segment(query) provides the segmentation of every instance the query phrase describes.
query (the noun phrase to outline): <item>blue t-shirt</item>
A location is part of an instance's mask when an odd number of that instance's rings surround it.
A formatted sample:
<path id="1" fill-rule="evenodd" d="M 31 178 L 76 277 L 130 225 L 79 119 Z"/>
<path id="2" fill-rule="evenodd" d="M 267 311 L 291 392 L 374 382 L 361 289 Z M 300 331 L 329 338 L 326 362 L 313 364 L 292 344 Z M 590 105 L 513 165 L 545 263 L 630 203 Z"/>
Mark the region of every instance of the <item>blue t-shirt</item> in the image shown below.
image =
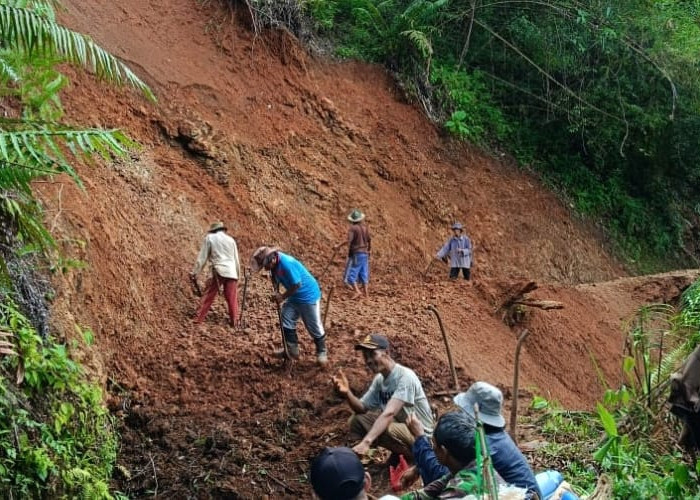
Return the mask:
<path id="1" fill-rule="evenodd" d="M 291 302 L 303 304 L 313 304 L 320 300 L 321 296 L 321 290 L 316 280 L 306 268 L 296 258 L 278 251 L 278 263 L 274 271 L 274 279 L 288 290 L 298 283 L 301 286 L 287 299 Z"/>

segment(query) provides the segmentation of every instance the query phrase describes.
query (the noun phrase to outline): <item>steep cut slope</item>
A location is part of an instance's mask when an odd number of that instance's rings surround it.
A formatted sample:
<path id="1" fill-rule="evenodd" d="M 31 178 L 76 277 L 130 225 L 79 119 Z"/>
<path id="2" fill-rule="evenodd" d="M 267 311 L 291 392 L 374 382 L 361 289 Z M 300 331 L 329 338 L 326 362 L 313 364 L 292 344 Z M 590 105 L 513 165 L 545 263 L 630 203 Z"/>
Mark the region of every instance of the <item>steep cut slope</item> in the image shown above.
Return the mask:
<path id="1" fill-rule="evenodd" d="M 66 252 L 89 263 L 87 270 L 74 270 L 59 283 L 53 310 L 55 327 L 69 337 L 77 324 L 95 329 L 96 345 L 86 357 L 111 393 L 110 404 L 123 425 L 122 463 L 128 474 L 115 478 L 120 489 L 134 496 L 158 493 L 167 497 L 259 498 L 265 494 L 306 496 L 306 460 L 323 445 L 344 443 L 348 410 L 330 390 L 330 372 L 342 367 L 351 377 L 358 392 L 370 381 L 351 346 L 369 331 L 384 330 L 395 343 L 402 361 L 417 370 L 430 394 L 450 389 L 440 333 L 424 306 L 434 303 L 443 314 L 463 386 L 476 379 L 488 379 L 509 391 L 516 334 L 494 311 L 499 295 L 513 280 L 532 279 L 543 285 L 536 295 L 565 303 L 563 311 L 531 313 L 525 324 L 532 332 L 522 360 L 521 384 L 575 408 L 590 407 L 603 391 L 590 357 L 595 358 L 609 384 L 618 380 L 621 342 L 620 321 L 645 302 L 676 298 L 693 273 L 657 277 L 657 286 L 640 277 L 589 286 L 625 275 L 592 230 L 571 217 L 566 207 L 528 174 L 446 138 L 411 105 L 403 101 L 383 69 L 359 63 L 333 63 L 311 59 L 287 34 L 268 32 L 257 38 L 228 11 L 198 0 L 139 1 L 66 0 L 63 21 L 128 61 L 155 89 L 161 101 L 153 107 L 125 91 L 106 89 L 78 74 L 64 100 L 72 121 L 125 129 L 145 146 L 127 162 L 79 169 L 87 187 L 83 193 L 65 179 L 39 185 L 50 225 L 62 239 Z M 249 283 L 248 328 L 243 333 L 226 328 L 222 302 L 217 302 L 205 326 L 195 327 L 190 321 L 197 303 L 186 279 L 209 221 L 224 219 L 246 258 L 260 243 L 275 243 L 302 259 L 319 276 L 331 257 L 331 245 L 345 237 L 345 215 L 353 206 L 364 209 L 374 236 L 372 297 L 353 303 L 340 288 L 341 258 L 321 278 L 325 294 L 336 285 L 329 321 L 330 368 L 326 372 L 313 367 L 310 342 L 302 331 L 304 358 L 290 369 L 270 357 L 277 340 L 276 316 L 267 299 L 269 284 L 260 276 Z M 426 282 L 419 277 L 455 219 L 464 221 L 475 244 L 474 286 L 446 281 L 446 269 L 436 265 Z"/>

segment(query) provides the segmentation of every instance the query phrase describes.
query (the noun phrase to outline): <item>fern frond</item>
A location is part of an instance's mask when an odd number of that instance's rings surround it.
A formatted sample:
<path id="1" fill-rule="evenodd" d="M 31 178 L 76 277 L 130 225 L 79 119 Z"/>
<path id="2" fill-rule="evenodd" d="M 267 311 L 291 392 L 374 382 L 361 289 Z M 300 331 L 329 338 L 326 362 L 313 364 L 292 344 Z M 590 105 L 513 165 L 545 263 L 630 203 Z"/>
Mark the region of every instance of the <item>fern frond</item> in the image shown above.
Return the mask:
<path id="1" fill-rule="evenodd" d="M 427 58 L 433 54 L 433 49 L 429 39 L 424 32 L 417 30 L 407 30 L 400 33 L 409 39 L 424 58 Z"/>
<path id="2" fill-rule="evenodd" d="M 0 38 L 6 43 L 10 44 L 30 53 L 38 53 L 48 55 L 57 55 L 74 64 L 78 64 L 95 72 L 98 77 L 120 84 L 128 84 L 140 90 L 149 99 L 156 100 L 150 88 L 125 65 L 99 46 L 93 42 L 91 38 L 63 27 L 27 8 L 14 7 L 0 4 Z"/>

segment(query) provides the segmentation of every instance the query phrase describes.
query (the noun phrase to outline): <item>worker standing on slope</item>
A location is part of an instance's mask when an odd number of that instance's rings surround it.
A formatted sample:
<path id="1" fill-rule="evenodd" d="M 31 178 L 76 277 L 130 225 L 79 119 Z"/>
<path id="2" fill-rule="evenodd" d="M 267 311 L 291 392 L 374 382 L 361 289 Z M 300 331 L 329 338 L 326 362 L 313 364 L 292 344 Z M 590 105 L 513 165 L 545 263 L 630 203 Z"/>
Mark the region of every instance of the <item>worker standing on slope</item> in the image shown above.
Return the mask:
<path id="1" fill-rule="evenodd" d="M 301 318 L 308 332 L 314 340 L 317 356 L 317 364 L 324 367 L 328 362 L 324 328 L 322 323 L 320 311 L 321 291 L 317 281 L 305 267 L 298 260 L 274 247 L 263 246 L 256 250 L 250 260 L 250 267 L 253 272 L 257 272 L 264 268 L 270 271 L 275 293 L 271 296 L 272 300 L 281 305 L 281 319 L 284 338 L 290 357 L 294 359 L 299 359 L 298 337 L 296 329 L 297 321 Z M 282 294 L 278 288 L 281 283 L 285 290 Z M 277 354 L 283 355 L 287 351 L 283 351 Z"/>
<path id="2" fill-rule="evenodd" d="M 369 257 L 371 249 L 371 237 L 368 228 L 363 222 L 365 218 L 365 214 L 356 209 L 349 214 L 347 218 L 350 223 L 347 240 L 335 246 L 336 250 L 347 244 L 349 246 L 348 257 L 344 277 L 344 283 L 355 291 L 353 299 L 359 298 L 361 293 L 357 285 L 358 281 L 362 287 L 364 296 L 368 298 L 368 287 L 370 272 L 369 261 Z"/>
<path id="3" fill-rule="evenodd" d="M 455 280 L 458 278 L 461 269 L 465 280 L 470 280 L 470 272 L 472 257 L 472 244 L 470 238 L 463 234 L 463 224 L 456 222 L 450 227 L 453 231 L 453 235 L 438 252 L 435 259 L 446 261 L 449 255 L 450 261 L 450 279 Z"/>
<path id="4" fill-rule="evenodd" d="M 224 295 L 227 303 L 231 327 L 238 327 L 238 311 L 237 294 L 238 278 L 240 274 L 240 265 L 236 241 L 226 233 L 227 229 L 222 222 L 214 222 L 210 227 L 201 247 L 197 260 L 189 277 L 195 284 L 198 275 L 208 260 L 212 266 L 212 276 L 208 283 L 208 287 L 204 292 L 200 306 L 197 312 L 195 322 L 202 323 L 212 304 L 218 292 L 221 285 L 223 285 Z"/>

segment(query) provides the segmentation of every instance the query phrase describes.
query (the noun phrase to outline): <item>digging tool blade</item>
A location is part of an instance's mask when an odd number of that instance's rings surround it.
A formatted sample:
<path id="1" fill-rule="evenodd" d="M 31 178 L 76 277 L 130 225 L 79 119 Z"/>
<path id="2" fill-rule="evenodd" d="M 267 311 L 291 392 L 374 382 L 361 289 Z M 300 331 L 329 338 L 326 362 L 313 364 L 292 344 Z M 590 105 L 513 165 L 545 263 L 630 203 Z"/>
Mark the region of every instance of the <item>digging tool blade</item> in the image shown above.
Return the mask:
<path id="1" fill-rule="evenodd" d="M 197 278 L 194 274 L 190 274 L 190 279 L 193 289 L 194 293 L 199 297 L 201 297 L 202 293 L 198 283 Z"/>

